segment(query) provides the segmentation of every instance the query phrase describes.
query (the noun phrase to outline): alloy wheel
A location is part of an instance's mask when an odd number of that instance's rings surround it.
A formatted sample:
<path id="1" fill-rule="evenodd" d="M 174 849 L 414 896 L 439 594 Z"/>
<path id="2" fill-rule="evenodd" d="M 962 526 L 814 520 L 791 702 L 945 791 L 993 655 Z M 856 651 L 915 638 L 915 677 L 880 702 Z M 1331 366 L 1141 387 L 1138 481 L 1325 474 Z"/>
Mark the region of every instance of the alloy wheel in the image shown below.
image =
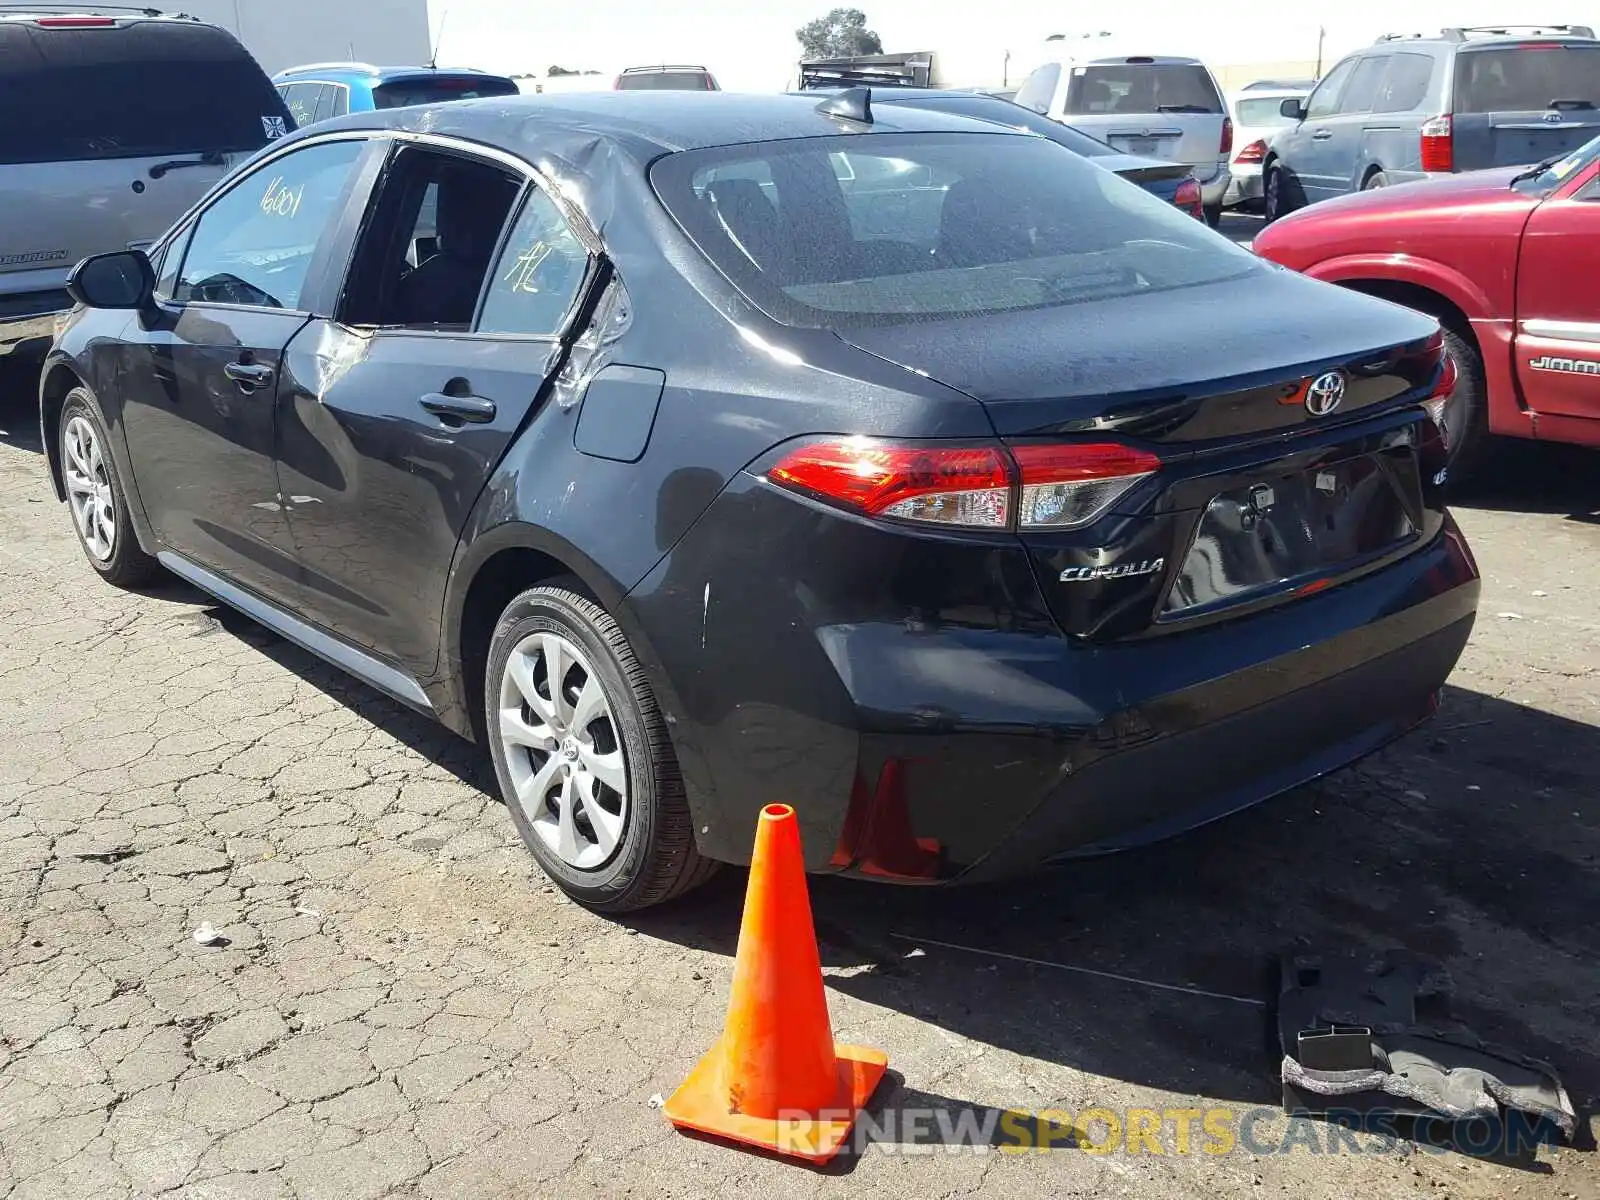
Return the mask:
<path id="1" fill-rule="evenodd" d="M 85 547 L 95 560 L 102 563 L 110 561 L 116 544 L 116 524 L 114 495 L 101 444 L 93 424 L 83 415 L 74 415 L 68 422 L 63 437 L 65 482 L 72 514 Z"/>
<path id="2" fill-rule="evenodd" d="M 566 865 L 590 872 L 604 866 L 621 843 L 629 815 L 627 770 L 615 716 L 600 679 L 582 649 L 558 633 L 541 631 L 524 637 L 511 652 L 500 680 L 499 733 L 516 801 L 535 835 Z"/>

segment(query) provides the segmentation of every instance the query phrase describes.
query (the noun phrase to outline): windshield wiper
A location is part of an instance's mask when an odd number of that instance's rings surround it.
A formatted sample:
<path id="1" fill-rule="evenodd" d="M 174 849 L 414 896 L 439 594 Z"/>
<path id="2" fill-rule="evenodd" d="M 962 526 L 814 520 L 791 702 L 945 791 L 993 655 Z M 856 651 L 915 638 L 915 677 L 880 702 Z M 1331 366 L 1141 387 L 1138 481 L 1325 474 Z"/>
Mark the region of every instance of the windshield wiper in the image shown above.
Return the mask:
<path id="1" fill-rule="evenodd" d="M 1208 114 L 1213 111 L 1206 106 L 1195 104 L 1165 104 L 1156 106 L 1156 111 L 1164 113 L 1187 113 Z"/>
<path id="2" fill-rule="evenodd" d="M 1507 186 L 1514 186 L 1519 183 L 1536 177 L 1552 167 L 1565 158 L 1566 154 L 1556 154 L 1528 168 L 1512 177 Z"/>
<path id="3" fill-rule="evenodd" d="M 160 179 L 169 171 L 192 167 L 206 166 L 217 167 L 223 166 L 225 161 L 223 154 L 218 151 L 207 151 L 194 159 L 174 159 L 155 164 L 150 167 L 148 173 L 152 179 Z"/>

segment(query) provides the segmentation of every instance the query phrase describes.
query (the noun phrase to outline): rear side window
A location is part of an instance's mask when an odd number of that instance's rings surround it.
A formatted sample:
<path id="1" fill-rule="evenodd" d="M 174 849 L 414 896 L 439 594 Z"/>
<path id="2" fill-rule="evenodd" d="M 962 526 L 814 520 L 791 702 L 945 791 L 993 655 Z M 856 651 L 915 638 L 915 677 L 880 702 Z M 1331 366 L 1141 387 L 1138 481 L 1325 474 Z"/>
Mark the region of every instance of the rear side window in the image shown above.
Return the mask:
<path id="1" fill-rule="evenodd" d="M 1426 55 L 1398 53 L 1391 57 L 1389 66 L 1372 111 L 1383 113 L 1409 112 L 1421 106 L 1427 96 L 1433 72 L 1434 59 Z"/>
<path id="2" fill-rule="evenodd" d="M 540 190 L 530 192 L 489 284 L 478 326 L 478 332 L 552 337 L 558 333 L 579 292 L 588 268 L 588 254 L 553 201 Z"/>
<path id="3" fill-rule="evenodd" d="M 1205 67 L 1189 64 L 1136 63 L 1103 64 L 1074 68 L 1065 105 L 1067 113 L 1081 115 L 1161 112 L 1224 113 L 1222 101 Z"/>
<path id="4" fill-rule="evenodd" d="M 617 83 L 617 87 L 622 90 L 694 90 L 705 91 L 714 90 L 709 75 L 701 71 L 645 71 L 622 74 Z"/>
<path id="5" fill-rule="evenodd" d="M 1566 45 L 1554 42 L 1545 45 L 1462 51 L 1457 54 L 1453 110 L 1458 113 L 1484 113 L 1500 111 L 1542 111 L 1562 101 L 1586 102 L 1600 106 L 1600 45 Z"/>
<path id="6" fill-rule="evenodd" d="M 17 20 L 0 24 L 0 137 L 0 164 L 188 155 L 203 151 L 252 152 L 293 127 L 281 96 L 242 45 L 222 30 L 196 22 L 140 20 L 113 27 L 45 28 Z"/>
<path id="7" fill-rule="evenodd" d="M 408 80 L 397 80 L 374 87 L 373 98 L 376 109 L 388 109 L 487 97 L 516 95 L 520 91 L 512 80 L 492 77 L 440 75 Z"/>
<path id="8" fill-rule="evenodd" d="M 1253 256 L 1210 234 L 1190 217 L 1045 138 L 1006 134 L 885 134 L 763 143 L 667 155 L 652 168 L 652 181 L 667 207 L 718 268 L 764 311 L 788 324 L 831 327 L 941 319 L 1047 307 L 1206 283 L 1259 269 Z"/>
<path id="9" fill-rule="evenodd" d="M 1364 57 L 1356 67 L 1343 91 L 1338 110 L 1341 114 L 1356 114 L 1370 112 L 1377 99 L 1379 88 L 1388 69 L 1389 61 L 1386 55 Z"/>

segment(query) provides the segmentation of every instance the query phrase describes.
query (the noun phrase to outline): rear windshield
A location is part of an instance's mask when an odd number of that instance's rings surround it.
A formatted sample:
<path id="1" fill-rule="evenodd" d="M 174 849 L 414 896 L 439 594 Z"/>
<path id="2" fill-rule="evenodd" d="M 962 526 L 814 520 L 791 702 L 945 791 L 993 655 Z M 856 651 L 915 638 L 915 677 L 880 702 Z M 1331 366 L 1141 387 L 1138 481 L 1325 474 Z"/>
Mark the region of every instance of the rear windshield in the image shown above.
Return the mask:
<path id="1" fill-rule="evenodd" d="M 1565 101 L 1600 105 L 1600 45 L 1566 45 L 1555 43 L 1488 50 L 1465 50 L 1458 53 L 1453 110 L 1459 113 L 1484 113 L 1500 111 L 1541 111 Z"/>
<path id="2" fill-rule="evenodd" d="M 422 78 L 395 80 L 373 88 L 374 107 L 381 109 L 399 108 L 458 100 L 515 95 L 519 94 L 519 88 L 512 80 L 498 77 L 434 75 Z"/>
<path id="3" fill-rule="evenodd" d="M 831 328 L 972 316 L 1041 308 L 1202 284 L 1261 269 L 1253 257 L 1178 210 L 1047 139 L 1013 134 L 918 133 L 831 137 L 753 144 L 667 155 L 652 167 L 652 181 L 667 208 L 714 263 L 763 311 L 787 324 Z"/>
<path id="4" fill-rule="evenodd" d="M 29 22 L 0 22 L 0 164 L 186 155 L 204 151 L 249 152 L 294 127 L 280 96 L 254 60 L 235 39 L 217 28 L 197 23 L 142 21 L 106 28 L 42 28 Z"/>
<path id="5" fill-rule="evenodd" d="M 1078 115 L 1170 112 L 1223 113 L 1222 101 L 1207 71 L 1199 65 L 1138 63 L 1086 65 L 1073 70 L 1066 103 L 1066 113 Z"/>
<path id="6" fill-rule="evenodd" d="M 1295 120 L 1282 114 L 1281 107 L 1285 97 L 1242 99 L 1236 102 L 1236 117 L 1240 125 L 1249 128 L 1271 127 L 1294 124 Z"/>
<path id="7" fill-rule="evenodd" d="M 617 88 L 624 90 L 712 90 L 710 76 L 704 71 L 646 71 L 622 74 L 617 83 Z"/>

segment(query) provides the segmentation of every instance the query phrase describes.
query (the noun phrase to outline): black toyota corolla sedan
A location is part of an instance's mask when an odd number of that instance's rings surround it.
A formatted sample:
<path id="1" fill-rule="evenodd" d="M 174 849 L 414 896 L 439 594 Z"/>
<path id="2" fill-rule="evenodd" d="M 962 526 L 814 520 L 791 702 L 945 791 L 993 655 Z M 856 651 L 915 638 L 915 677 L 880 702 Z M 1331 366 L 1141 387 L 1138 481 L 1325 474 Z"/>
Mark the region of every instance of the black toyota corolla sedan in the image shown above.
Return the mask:
<path id="1" fill-rule="evenodd" d="M 776 800 L 798 808 L 810 868 L 911 883 L 987 878 L 1130 845 L 1204 822 L 1352 762 L 1427 717 L 1469 634 L 1478 592 L 1476 566 L 1442 503 L 1444 445 L 1426 404 L 1450 384 L 1433 320 L 1263 264 L 1184 214 L 1047 139 L 901 104 L 877 106 L 860 90 L 828 97 L 661 93 L 505 98 L 355 115 L 287 137 L 220 184 L 150 250 L 87 259 L 72 276 L 77 302 L 42 375 L 42 425 L 51 471 L 91 564 L 112 585 L 134 585 L 160 566 L 486 748 L 517 827 L 547 874 L 585 905 L 616 912 L 665 900 L 748 854 L 759 808 Z"/>

